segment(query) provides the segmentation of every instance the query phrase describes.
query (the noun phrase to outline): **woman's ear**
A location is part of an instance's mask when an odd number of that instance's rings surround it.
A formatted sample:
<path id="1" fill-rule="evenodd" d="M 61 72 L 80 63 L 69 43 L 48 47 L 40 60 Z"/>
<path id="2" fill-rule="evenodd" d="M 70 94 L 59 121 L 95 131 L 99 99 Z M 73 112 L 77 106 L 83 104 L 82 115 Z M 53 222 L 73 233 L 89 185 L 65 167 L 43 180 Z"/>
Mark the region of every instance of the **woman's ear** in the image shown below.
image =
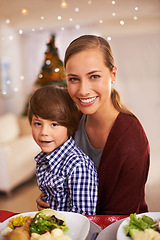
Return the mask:
<path id="1" fill-rule="evenodd" d="M 114 83 L 116 78 L 117 68 L 118 67 L 114 66 L 111 72 L 111 82 Z"/>

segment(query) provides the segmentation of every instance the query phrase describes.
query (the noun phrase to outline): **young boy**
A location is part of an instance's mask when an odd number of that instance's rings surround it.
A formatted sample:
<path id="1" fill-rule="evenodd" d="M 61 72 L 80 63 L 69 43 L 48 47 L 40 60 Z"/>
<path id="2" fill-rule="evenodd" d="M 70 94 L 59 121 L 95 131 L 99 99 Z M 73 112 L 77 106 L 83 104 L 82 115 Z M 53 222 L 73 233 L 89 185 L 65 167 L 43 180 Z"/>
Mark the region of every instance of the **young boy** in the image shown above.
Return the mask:
<path id="1" fill-rule="evenodd" d="M 79 112 L 77 106 L 70 97 L 68 91 L 64 89 L 52 86 L 47 86 L 39 89 L 33 94 L 30 100 L 28 114 L 29 121 L 31 125 L 33 138 L 40 147 L 42 151 L 35 157 L 36 165 L 36 172 L 39 189 L 46 194 L 43 198 L 43 200 L 49 203 L 51 208 L 61 211 L 70 211 L 88 215 L 96 214 L 96 207 L 98 195 L 98 179 L 96 170 L 93 161 L 76 146 L 72 137 L 77 129 L 79 124 Z"/>

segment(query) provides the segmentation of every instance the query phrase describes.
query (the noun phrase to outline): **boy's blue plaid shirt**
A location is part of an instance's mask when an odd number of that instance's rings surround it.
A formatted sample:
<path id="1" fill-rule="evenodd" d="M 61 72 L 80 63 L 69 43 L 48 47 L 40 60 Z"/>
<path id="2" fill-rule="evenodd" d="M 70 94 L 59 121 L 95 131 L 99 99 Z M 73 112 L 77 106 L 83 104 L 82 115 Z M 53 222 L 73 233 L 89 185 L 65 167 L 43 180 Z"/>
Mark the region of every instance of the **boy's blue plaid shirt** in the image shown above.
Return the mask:
<path id="1" fill-rule="evenodd" d="M 46 193 L 48 195 L 42 199 L 50 203 L 50 208 L 61 211 L 71 211 L 76 212 L 87 215 L 91 214 L 96 214 L 96 207 L 98 195 L 98 179 L 96 170 L 93 161 L 86 155 L 76 146 L 74 141 L 71 136 L 66 142 L 57 149 L 50 154 L 49 155 L 43 152 L 42 152 L 35 157 L 36 165 L 36 170 L 38 185 L 41 191 Z"/>

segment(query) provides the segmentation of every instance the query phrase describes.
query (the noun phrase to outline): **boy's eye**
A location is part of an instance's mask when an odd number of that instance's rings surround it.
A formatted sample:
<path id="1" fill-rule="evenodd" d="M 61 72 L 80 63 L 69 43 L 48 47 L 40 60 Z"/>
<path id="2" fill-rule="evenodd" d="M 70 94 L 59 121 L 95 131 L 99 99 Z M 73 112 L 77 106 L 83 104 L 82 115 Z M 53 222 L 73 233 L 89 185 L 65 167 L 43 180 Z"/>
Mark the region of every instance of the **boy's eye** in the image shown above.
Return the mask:
<path id="1" fill-rule="evenodd" d="M 36 126 L 40 126 L 42 124 L 39 122 L 34 122 L 35 127 Z"/>
<path id="2" fill-rule="evenodd" d="M 52 123 L 53 128 L 54 127 L 58 126 L 58 123 Z"/>

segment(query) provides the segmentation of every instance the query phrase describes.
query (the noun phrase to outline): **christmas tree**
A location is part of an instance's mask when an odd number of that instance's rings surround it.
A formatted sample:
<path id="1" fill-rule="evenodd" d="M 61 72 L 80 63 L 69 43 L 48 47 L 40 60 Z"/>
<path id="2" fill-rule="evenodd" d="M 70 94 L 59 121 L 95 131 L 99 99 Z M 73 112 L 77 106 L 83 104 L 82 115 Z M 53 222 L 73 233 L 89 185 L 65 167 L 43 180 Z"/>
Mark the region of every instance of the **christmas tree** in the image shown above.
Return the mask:
<path id="1" fill-rule="evenodd" d="M 46 85 L 53 84 L 64 87 L 65 85 L 66 87 L 66 77 L 63 65 L 63 62 L 59 59 L 57 47 L 56 49 L 55 44 L 55 36 L 54 33 L 51 37 L 50 41 L 47 44 L 47 51 L 45 52 L 45 56 L 44 63 L 41 69 L 40 73 L 36 82 L 35 81 L 35 85 L 42 86 Z"/>
<path id="2" fill-rule="evenodd" d="M 55 45 L 55 36 L 56 35 L 52 34 L 50 39 L 48 43 L 45 45 L 47 45 L 47 49 L 45 53 L 44 63 L 39 74 L 38 75 L 37 79 L 33 86 L 33 90 L 29 97 L 28 98 L 25 108 L 25 109 L 22 115 L 25 116 L 27 116 L 28 107 L 29 103 L 29 99 L 35 90 L 43 86 L 48 85 L 56 85 L 62 87 L 66 87 L 67 85 L 65 71 L 63 66 L 63 62 L 60 59 L 58 55 L 58 50 Z"/>

